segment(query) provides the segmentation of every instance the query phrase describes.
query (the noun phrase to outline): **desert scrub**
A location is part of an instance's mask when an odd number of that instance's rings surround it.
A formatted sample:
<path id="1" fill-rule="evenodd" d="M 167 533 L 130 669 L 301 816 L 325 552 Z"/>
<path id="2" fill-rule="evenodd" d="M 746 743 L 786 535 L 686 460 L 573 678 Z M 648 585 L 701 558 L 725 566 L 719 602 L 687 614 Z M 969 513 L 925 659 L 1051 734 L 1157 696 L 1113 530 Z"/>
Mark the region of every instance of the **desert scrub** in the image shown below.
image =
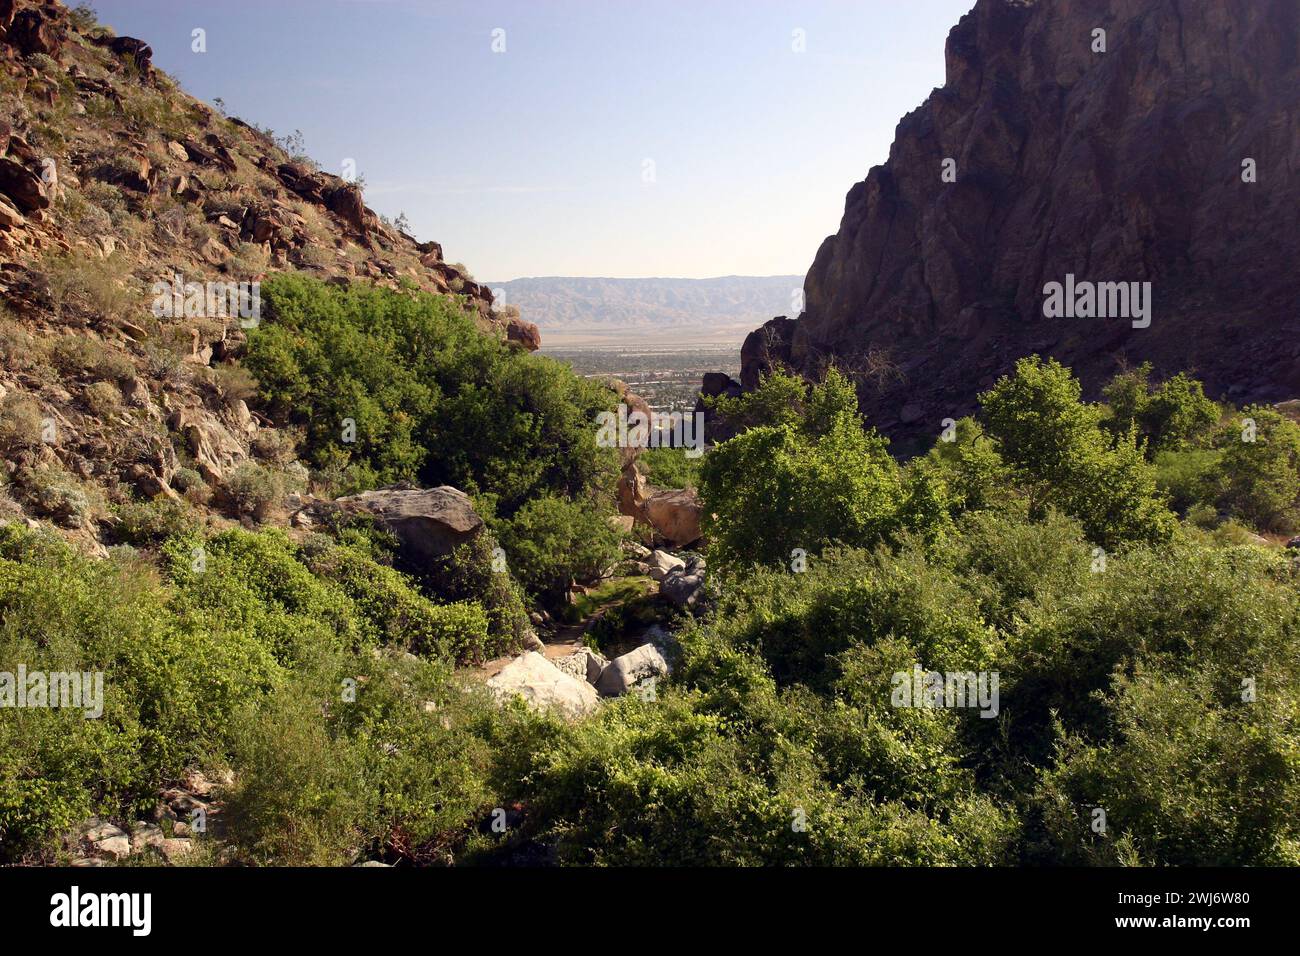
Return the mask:
<path id="1" fill-rule="evenodd" d="M 24 499 L 37 512 L 50 518 L 64 528 L 79 528 L 87 526 L 98 516 L 105 513 L 106 505 L 102 493 L 95 486 L 84 483 L 65 471 L 52 468 L 20 470 L 19 481 Z"/>
<path id="2" fill-rule="evenodd" d="M 6 368 L 15 370 L 33 367 L 40 362 L 41 356 L 37 353 L 45 351 L 38 342 L 23 326 L 6 304 L 0 303 L 0 360 Z"/>
<path id="3" fill-rule="evenodd" d="M 81 3 L 69 11 L 69 18 L 72 25 L 77 32 L 87 34 L 99 27 L 99 22 L 95 10 L 89 4 Z"/>
<path id="4" fill-rule="evenodd" d="M 143 311 L 143 298 L 128 285 L 129 274 L 123 257 L 115 254 L 104 260 L 94 259 L 71 253 L 48 255 L 41 263 L 41 269 L 55 313 L 61 316 L 73 304 L 97 314 L 112 319 L 126 318 L 132 311 Z"/>
<path id="5" fill-rule="evenodd" d="M 247 278 L 265 273 L 270 263 L 269 253 L 266 246 L 247 242 L 240 242 L 234 250 L 232 256 L 223 264 L 222 268 L 227 275 Z"/>
<path id="6" fill-rule="evenodd" d="M 211 490 L 198 471 L 189 467 L 181 467 L 172 478 L 170 485 L 192 504 L 205 505 L 211 500 Z"/>
<path id="7" fill-rule="evenodd" d="M 86 408 L 93 417 L 104 419 L 120 411 L 122 407 L 122 394 L 117 385 L 107 381 L 98 381 L 87 386 L 83 393 L 83 401 Z"/>
<path id="8" fill-rule="evenodd" d="M 238 400 L 249 401 L 257 397 L 258 383 L 256 377 L 242 365 L 222 363 L 213 367 L 212 372 L 213 378 L 223 397 L 230 401 Z"/>
<path id="9" fill-rule="evenodd" d="M 283 467 L 296 460 L 299 437 L 296 430 L 291 428 L 260 428 L 253 438 L 251 443 L 253 456 Z"/>
<path id="10" fill-rule="evenodd" d="M 42 440 L 43 416 L 40 406 L 31 398 L 20 393 L 13 393 L 5 397 L 0 403 L 0 452 L 7 456 L 11 455 L 22 449 L 35 447 Z"/>
<path id="11" fill-rule="evenodd" d="M 226 481 L 225 490 L 240 515 L 252 517 L 259 521 L 265 520 L 280 503 L 285 493 L 284 477 L 277 471 L 252 461 L 245 461 L 238 466 Z"/>
<path id="12" fill-rule="evenodd" d="M 185 504 L 160 495 L 152 501 L 129 501 L 114 506 L 112 510 L 116 520 L 112 534 L 117 543 L 144 547 L 157 545 L 172 537 L 191 533 L 198 526 L 198 520 L 192 510 Z"/>

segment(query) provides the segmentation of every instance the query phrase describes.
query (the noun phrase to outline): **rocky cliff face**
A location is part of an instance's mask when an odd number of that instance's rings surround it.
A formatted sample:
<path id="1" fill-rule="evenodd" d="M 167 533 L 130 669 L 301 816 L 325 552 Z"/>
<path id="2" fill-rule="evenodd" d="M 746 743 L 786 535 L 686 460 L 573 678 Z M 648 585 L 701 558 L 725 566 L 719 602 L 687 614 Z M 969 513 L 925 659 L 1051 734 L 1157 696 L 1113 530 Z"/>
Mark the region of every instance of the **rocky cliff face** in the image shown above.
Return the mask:
<path id="1" fill-rule="evenodd" d="M 1052 355 L 1074 368 L 1091 394 L 1124 362 L 1152 361 L 1158 373 L 1192 370 L 1214 395 L 1243 401 L 1276 401 L 1300 395 L 1300 6 L 1291 0 L 980 0 L 948 36 L 946 84 L 900 122 L 888 160 L 849 191 L 839 232 L 824 241 L 805 280 L 805 310 L 796 322 L 781 318 L 752 333 L 743 352 L 743 384 L 751 388 L 762 370 L 780 361 L 811 375 L 832 360 L 856 373 L 868 420 L 897 439 L 938 434 L 941 419 L 972 412 L 976 395 L 1027 353 Z M 1069 277 L 1080 283 L 1150 283 L 1150 318 L 1045 317 L 1044 287 Z"/>

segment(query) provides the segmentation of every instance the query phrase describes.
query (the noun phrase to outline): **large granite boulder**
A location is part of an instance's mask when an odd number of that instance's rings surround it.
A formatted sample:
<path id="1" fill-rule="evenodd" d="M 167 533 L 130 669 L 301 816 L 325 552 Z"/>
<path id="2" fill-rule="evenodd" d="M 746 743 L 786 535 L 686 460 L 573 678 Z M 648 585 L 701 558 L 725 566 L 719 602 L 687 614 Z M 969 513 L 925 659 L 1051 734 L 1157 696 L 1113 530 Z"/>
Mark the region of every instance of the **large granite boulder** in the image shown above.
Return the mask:
<path id="1" fill-rule="evenodd" d="M 698 493 L 693 489 L 656 490 L 643 501 L 643 509 L 648 521 L 657 533 L 674 546 L 686 546 L 700 539 L 703 508 Z"/>
<path id="2" fill-rule="evenodd" d="M 488 687 L 500 700 L 516 696 L 521 697 L 529 707 L 537 711 L 551 713 L 570 719 L 580 718 L 594 711 L 599 703 L 597 692 L 591 684 L 562 670 L 539 653 L 529 651 L 513 660 L 487 682 Z"/>
<path id="3" fill-rule="evenodd" d="M 371 515 L 387 530 L 396 536 L 405 559 L 416 566 L 427 565 L 448 554 L 461 544 L 473 539 L 485 525 L 466 494 L 450 485 L 426 489 L 384 488 L 337 499 L 331 505 L 347 513 Z"/>
<path id="4" fill-rule="evenodd" d="M 668 665 L 662 654 L 653 644 L 648 643 L 609 662 L 602 670 L 595 683 L 595 688 L 602 696 L 621 696 L 643 681 L 667 675 L 669 671 Z"/>

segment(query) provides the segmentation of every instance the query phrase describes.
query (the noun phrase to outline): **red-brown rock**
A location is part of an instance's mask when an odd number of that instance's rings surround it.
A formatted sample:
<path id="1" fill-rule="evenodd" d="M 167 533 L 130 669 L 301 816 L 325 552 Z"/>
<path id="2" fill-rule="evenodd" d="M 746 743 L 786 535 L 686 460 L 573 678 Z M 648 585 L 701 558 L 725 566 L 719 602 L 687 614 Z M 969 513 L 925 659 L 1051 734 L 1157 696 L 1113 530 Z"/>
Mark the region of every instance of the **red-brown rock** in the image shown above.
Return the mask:
<path id="1" fill-rule="evenodd" d="M 25 213 L 46 208 L 51 204 L 46 190 L 39 176 L 20 163 L 10 158 L 0 158 L 0 192 L 9 198 L 17 209 Z"/>
<path id="2" fill-rule="evenodd" d="M 5 32 L 5 40 L 24 55 L 44 54 L 56 58 L 62 47 L 65 35 L 62 25 L 56 20 L 57 8 L 29 6 L 14 12 Z"/>

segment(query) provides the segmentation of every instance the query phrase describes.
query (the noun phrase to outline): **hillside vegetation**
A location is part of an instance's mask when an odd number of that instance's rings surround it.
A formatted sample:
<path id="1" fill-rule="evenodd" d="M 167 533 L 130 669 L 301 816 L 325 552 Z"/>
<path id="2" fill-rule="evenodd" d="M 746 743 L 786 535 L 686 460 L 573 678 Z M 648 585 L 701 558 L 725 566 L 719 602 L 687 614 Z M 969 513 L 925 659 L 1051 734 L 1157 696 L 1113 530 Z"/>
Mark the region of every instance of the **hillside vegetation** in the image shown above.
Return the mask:
<path id="1" fill-rule="evenodd" d="M 746 394 L 714 398 L 711 413 L 735 435 L 694 460 L 678 447 L 647 452 L 643 470 L 667 489 L 698 489 L 703 528 L 673 543 L 691 562 L 645 548 L 672 537 L 640 517 L 635 451 L 597 445 L 597 414 L 636 396 L 584 380 L 514 341 L 481 289 L 450 288 L 439 252 L 377 221 L 358 228 L 312 199 L 300 214 L 342 258 L 373 264 L 342 274 L 310 263 L 315 233 L 295 232 L 247 251 L 202 203 L 99 179 L 82 143 L 121 130 L 159 162 L 186 164 L 166 144 L 210 128 L 233 158 L 234 172 L 203 171 L 204 194 L 285 204 L 281 146 L 190 101 L 142 61 L 94 41 L 112 37 L 85 10 L 51 12 L 45 53 L 6 39 L 4 80 L 13 138 L 31 150 L 58 154 L 67 193 L 1 234 L 21 259 L 5 266 L 7 311 L 0 321 L 0 672 L 104 674 L 103 712 L 0 705 L 0 862 L 43 864 L 76 860 L 89 833 L 156 823 L 166 860 L 193 864 L 1008 865 L 1300 865 L 1300 563 L 1286 538 L 1300 530 L 1300 431 L 1292 405 L 1238 407 L 1210 401 L 1191 375 L 1156 379 L 1145 365 L 1115 376 L 1100 403 L 1082 402 L 1079 380 L 1056 360 L 1027 357 L 980 395 L 978 414 L 947 423 L 925 454 L 903 461 L 859 410 L 857 382 L 832 366 L 814 384 L 777 368 Z M 648 692 L 604 695 L 581 715 L 562 716 L 485 687 L 491 666 L 569 641 L 580 655 L 648 637 L 654 628 L 673 666 Z M 169 215 L 237 255 L 257 253 L 263 312 L 255 327 L 157 317 L 140 304 L 145 289 L 188 245 L 156 231 Z M 455 546 L 424 554 L 365 501 L 428 488 L 456 504 Z M 997 692 L 973 705 L 922 706 L 898 693 L 931 673 L 970 675 Z M 90 244 L 85 223 L 118 223 L 129 258 Z M 690 602 L 671 602 L 660 559 L 696 581 Z M 201 796 L 208 826 L 187 815 Z"/>

